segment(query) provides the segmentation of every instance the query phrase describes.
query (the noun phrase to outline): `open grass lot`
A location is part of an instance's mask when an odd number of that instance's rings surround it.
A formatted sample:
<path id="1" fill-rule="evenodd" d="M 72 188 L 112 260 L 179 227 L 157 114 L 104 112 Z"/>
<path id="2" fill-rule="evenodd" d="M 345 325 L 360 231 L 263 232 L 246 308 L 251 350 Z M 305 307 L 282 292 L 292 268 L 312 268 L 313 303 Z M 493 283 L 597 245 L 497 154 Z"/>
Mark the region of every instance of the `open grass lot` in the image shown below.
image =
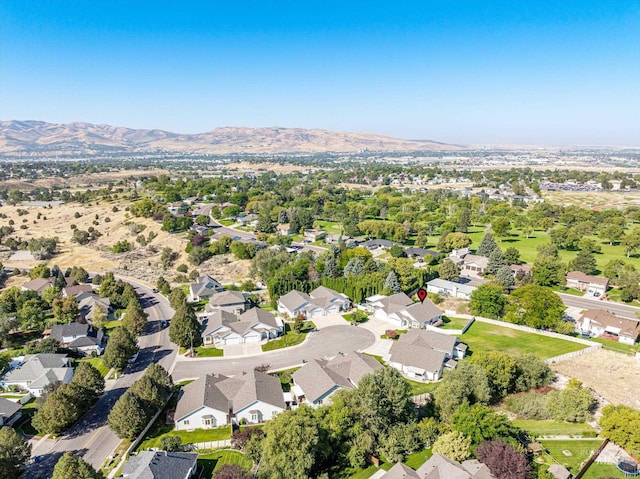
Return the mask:
<path id="1" fill-rule="evenodd" d="M 109 371 L 110 367 L 106 366 L 102 358 L 100 357 L 96 357 L 98 358 L 84 358 L 79 361 L 82 362 L 86 362 L 90 364 L 99 371 L 102 376 L 105 377 Z"/>
<path id="2" fill-rule="evenodd" d="M 585 348 L 584 345 L 565 340 L 548 337 L 532 333 L 525 332 L 481 322 L 477 320 L 461 337 L 461 341 L 467 344 L 472 352 L 486 350 L 497 350 L 513 355 L 525 353 L 533 353 L 544 359 Z"/>
<path id="3" fill-rule="evenodd" d="M 624 344 L 605 338 L 591 338 L 591 340 L 602 344 L 604 349 L 620 353 L 627 354 L 633 354 L 640 351 L 640 343 L 636 343 L 635 345 L 630 345 Z"/>
<path id="4" fill-rule="evenodd" d="M 263 352 L 275 350 L 293 346 L 300 344 L 304 341 L 306 334 L 315 329 L 315 324 L 310 321 L 306 321 L 300 333 L 293 332 L 289 323 L 285 323 L 285 333 L 280 339 L 272 340 L 262 345 L 262 350 Z"/>
<path id="5" fill-rule="evenodd" d="M 517 427 L 526 431 L 533 437 L 539 437 L 561 435 L 577 435 L 592 434 L 596 432 L 589 424 L 583 423 L 570 423 L 562 421 L 546 420 L 513 420 L 512 424 Z"/>
<path id="6" fill-rule="evenodd" d="M 577 440 L 555 441 L 540 441 L 546 451 L 543 457 L 548 465 L 556 462 L 561 464 L 568 469 L 575 475 L 579 471 L 580 467 L 602 443 L 602 440 L 598 439 L 594 440 Z M 571 455 L 565 455 L 566 451 Z"/>
<path id="7" fill-rule="evenodd" d="M 202 469 L 201 478 L 208 479 L 212 477 L 213 473 L 223 465 L 228 464 L 237 464 L 250 471 L 253 465 L 251 461 L 245 457 L 242 453 L 232 450 L 222 450 L 209 454 L 199 455 L 198 460 L 198 464 Z"/>

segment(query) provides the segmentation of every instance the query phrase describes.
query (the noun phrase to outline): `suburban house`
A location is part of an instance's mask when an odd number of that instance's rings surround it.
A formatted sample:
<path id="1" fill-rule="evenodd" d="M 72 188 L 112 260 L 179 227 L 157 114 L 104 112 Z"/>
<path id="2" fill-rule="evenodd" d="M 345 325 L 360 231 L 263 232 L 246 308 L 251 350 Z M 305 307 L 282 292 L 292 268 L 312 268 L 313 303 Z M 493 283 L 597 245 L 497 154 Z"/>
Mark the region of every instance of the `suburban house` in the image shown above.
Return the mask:
<path id="1" fill-rule="evenodd" d="M 471 254 L 469 248 L 462 248 L 460 249 L 456 249 L 451 252 L 448 259 L 460 267 L 462 275 L 469 276 L 481 276 L 484 272 L 488 264 L 489 259 L 487 257 L 478 255 Z"/>
<path id="2" fill-rule="evenodd" d="M 608 279 L 600 277 L 589 275 L 579 271 L 567 272 L 566 279 L 566 286 L 569 287 L 592 294 L 596 293 L 603 294 L 606 292 L 608 285 Z"/>
<path id="3" fill-rule="evenodd" d="M 191 430 L 197 428 L 213 428 L 227 425 L 231 423 L 261 423 L 275 416 L 286 409 L 280 381 L 277 377 L 253 370 L 249 372 L 244 372 L 234 377 L 228 377 L 216 374 L 209 374 L 183 387 L 178 400 L 175 415 L 175 430 Z"/>
<path id="4" fill-rule="evenodd" d="M 375 318 L 384 320 L 392 323 L 397 329 L 420 328 L 424 328 L 429 325 L 436 326 L 441 325 L 442 312 L 427 298 L 424 302 L 414 303 L 406 294 L 401 292 L 390 296 L 376 295 L 365 299 L 365 309 L 373 313 Z"/>
<path id="5" fill-rule="evenodd" d="M 437 453 L 432 456 L 418 469 L 414 470 L 402 463 L 398 463 L 392 467 L 389 471 L 380 470 L 370 478 L 372 479 L 495 479 L 495 477 L 486 465 L 476 460 L 465 460 L 461 464 Z"/>
<path id="6" fill-rule="evenodd" d="M 373 239 L 363 242 L 362 246 L 371 251 L 379 249 L 388 249 L 398 243 L 389 240 L 379 239 Z"/>
<path id="7" fill-rule="evenodd" d="M 513 273 L 515 278 L 517 279 L 531 273 L 532 266 L 528 264 L 510 264 L 509 267 Z"/>
<path id="8" fill-rule="evenodd" d="M 242 293 L 238 291 L 223 291 L 218 293 L 217 293 L 210 297 L 209 302 L 205 307 L 204 314 L 212 313 L 217 310 L 221 310 L 233 313 L 234 314 L 239 314 L 245 311 L 246 305 L 246 301 Z"/>
<path id="9" fill-rule="evenodd" d="M 256 342 L 276 338 L 284 332 L 284 326 L 282 321 L 271 313 L 258 308 L 253 308 L 238 316 L 225 310 L 218 310 L 204 317 L 204 330 L 202 334 L 204 344 L 219 346 Z"/>
<path id="10" fill-rule="evenodd" d="M 6 372 L 0 379 L 0 386 L 6 388 L 14 385 L 19 387 L 20 389 L 29 391 L 33 396 L 38 397 L 40 396 L 44 387 L 51 383 L 58 381 L 65 383 L 69 383 L 73 376 L 74 370 L 71 366 L 70 358 L 63 354 L 44 354 L 25 355 L 16 366 Z"/>
<path id="11" fill-rule="evenodd" d="M 0 397 L 0 427 L 6 426 L 10 426 L 16 422 L 21 416 L 21 409 L 22 405 L 18 402 L 4 398 L 5 397 Z"/>
<path id="12" fill-rule="evenodd" d="M 437 278 L 436 278 L 426 283 L 426 288 L 427 292 L 438 294 L 444 296 L 452 297 L 467 300 L 469 300 L 472 292 L 477 288 L 470 285 Z"/>
<path id="13" fill-rule="evenodd" d="M 629 319 L 621 317 L 602 309 L 591 309 L 583 313 L 577 323 L 576 329 L 583 335 L 593 337 L 603 337 L 619 341 L 620 343 L 632 345 L 637 341 L 640 334 L 640 320 Z"/>
<path id="14" fill-rule="evenodd" d="M 187 299 L 190 302 L 196 302 L 208 299 L 215 294 L 224 291 L 224 287 L 219 282 L 208 275 L 203 275 L 198 277 L 195 283 L 189 285 L 189 293 Z"/>
<path id="15" fill-rule="evenodd" d="M 405 250 L 405 254 L 410 258 L 415 260 L 419 262 L 430 262 L 442 256 L 442 253 L 428 249 L 412 247 Z"/>
<path id="16" fill-rule="evenodd" d="M 167 209 L 170 214 L 175 215 L 183 215 L 187 213 L 188 211 L 188 205 L 182 202 L 172 202 L 167 205 Z"/>
<path id="17" fill-rule="evenodd" d="M 307 319 L 311 319 L 317 317 L 350 309 L 351 302 L 347 296 L 324 286 L 320 286 L 308 294 L 293 290 L 278 299 L 278 312 L 291 318 L 295 318 L 300 315 Z"/>
<path id="18" fill-rule="evenodd" d="M 92 320 L 96 308 L 100 308 L 104 312 L 106 316 L 109 316 L 112 310 L 110 301 L 108 298 L 104 298 L 93 292 L 85 292 L 87 293 L 82 293 L 75 297 L 78 303 L 78 307 L 80 314 L 80 316 L 90 321 Z"/>
<path id="19" fill-rule="evenodd" d="M 326 236 L 326 232 L 321 230 L 305 230 L 304 233 L 304 237 L 306 241 L 314 242 L 325 238 Z"/>
<path id="20" fill-rule="evenodd" d="M 197 470 L 197 461 L 198 455 L 194 453 L 155 451 L 141 451 L 136 455 L 130 457 L 127 463 L 124 464 L 121 474 L 123 478 L 130 479 L 188 479 L 194 476 Z"/>
<path id="21" fill-rule="evenodd" d="M 65 348 L 76 350 L 88 356 L 95 351 L 97 355 L 101 355 L 104 349 L 104 335 L 102 331 L 94 328 L 89 323 L 71 322 L 73 323 L 62 324 L 53 326 L 50 331 L 49 337 L 56 340 Z"/>
<path id="22" fill-rule="evenodd" d="M 463 359 L 466 353 L 467 346 L 459 341 L 457 337 L 432 331 L 417 329 L 410 329 L 407 333 L 400 335 L 399 339 L 392 344 L 387 361 L 390 366 L 395 368 L 409 378 L 421 381 L 436 381 L 441 379 L 444 366 L 454 368 L 457 364 L 455 359 Z"/>
<path id="23" fill-rule="evenodd" d="M 21 291 L 35 291 L 40 297 L 47 288 L 53 287 L 57 277 L 49 277 L 47 278 L 36 278 L 23 284 L 21 287 Z M 67 286 L 71 286 L 75 280 L 71 277 L 65 277 L 65 281 Z"/>
<path id="24" fill-rule="evenodd" d="M 291 390 L 298 404 L 307 404 L 314 407 L 330 403 L 330 397 L 338 390 L 344 388 L 350 389 L 355 388 L 363 376 L 383 367 L 375 358 L 358 352 L 352 352 L 347 354 L 340 354 L 330 360 L 318 359 L 311 360 L 293 374 L 294 385 Z"/>
<path id="25" fill-rule="evenodd" d="M 276 230 L 278 234 L 285 236 L 287 236 L 295 234 L 296 232 L 292 230 L 289 223 L 285 223 L 283 224 L 279 224 L 276 226 Z"/>
<path id="26" fill-rule="evenodd" d="M 83 284 L 79 285 L 69 286 L 62 289 L 62 297 L 76 297 L 84 293 L 89 293 L 93 292 L 93 287 L 89 284 Z"/>

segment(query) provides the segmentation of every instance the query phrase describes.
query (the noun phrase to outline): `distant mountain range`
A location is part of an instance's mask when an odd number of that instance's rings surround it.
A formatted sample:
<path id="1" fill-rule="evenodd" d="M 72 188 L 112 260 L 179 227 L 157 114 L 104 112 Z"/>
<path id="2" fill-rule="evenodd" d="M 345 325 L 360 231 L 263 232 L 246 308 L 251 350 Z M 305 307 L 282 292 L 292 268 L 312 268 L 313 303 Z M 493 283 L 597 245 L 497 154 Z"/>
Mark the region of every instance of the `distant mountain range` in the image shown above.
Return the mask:
<path id="1" fill-rule="evenodd" d="M 108 125 L 77 122 L 66 124 L 58 124 L 39 121 L 0 121 L 0 155 L 18 155 L 37 156 L 41 154 L 74 154 L 90 155 L 114 153 L 179 152 L 210 154 L 228 154 L 232 153 L 249 154 L 340 152 L 377 151 L 424 151 L 459 150 L 463 147 L 431 141 L 403 140 L 370 133 L 335 132 L 326 130 L 270 127 L 264 128 L 225 127 L 198 134 L 179 134 L 161 130 L 133 129 Z"/>

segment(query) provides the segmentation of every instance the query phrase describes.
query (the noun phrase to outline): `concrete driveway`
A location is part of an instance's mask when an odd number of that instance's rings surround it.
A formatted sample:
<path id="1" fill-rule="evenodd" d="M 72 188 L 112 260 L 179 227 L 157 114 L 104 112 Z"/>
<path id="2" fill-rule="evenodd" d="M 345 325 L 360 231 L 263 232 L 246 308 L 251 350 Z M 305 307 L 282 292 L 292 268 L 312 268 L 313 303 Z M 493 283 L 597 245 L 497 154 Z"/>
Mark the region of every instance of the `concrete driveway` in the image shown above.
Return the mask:
<path id="1" fill-rule="evenodd" d="M 236 357 L 251 356 L 256 355 L 262 353 L 261 343 L 245 343 L 243 344 L 232 344 L 223 346 L 224 357 Z"/>

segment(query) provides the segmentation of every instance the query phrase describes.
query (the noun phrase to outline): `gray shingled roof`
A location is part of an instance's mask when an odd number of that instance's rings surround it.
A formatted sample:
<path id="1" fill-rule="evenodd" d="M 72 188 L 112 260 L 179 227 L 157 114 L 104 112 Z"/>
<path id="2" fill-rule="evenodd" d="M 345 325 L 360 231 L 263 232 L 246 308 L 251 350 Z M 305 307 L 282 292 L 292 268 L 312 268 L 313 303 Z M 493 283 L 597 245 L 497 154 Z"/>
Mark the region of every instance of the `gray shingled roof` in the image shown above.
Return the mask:
<path id="1" fill-rule="evenodd" d="M 402 463 L 397 463 L 388 471 L 384 475 L 380 476 L 380 479 L 421 479 L 417 472 Z"/>
<path id="2" fill-rule="evenodd" d="M 196 467 L 198 455 L 193 453 L 171 452 L 141 451 L 135 456 L 131 456 L 128 462 L 123 466 L 122 473 L 123 477 L 130 479 L 186 479 L 190 471 Z"/>
<path id="3" fill-rule="evenodd" d="M 301 368 L 293 374 L 294 381 L 303 391 L 308 401 L 313 402 L 337 386 L 347 388 L 352 388 L 360 381 L 362 377 L 382 367 L 382 365 L 372 357 L 356 352 L 352 352 L 345 355 L 339 355 L 329 361 L 323 360 L 311 360 Z"/>
<path id="4" fill-rule="evenodd" d="M 213 331 L 222 326 L 226 327 L 239 334 L 244 334 L 259 322 L 264 324 L 272 328 L 278 328 L 279 326 L 273 314 L 267 311 L 262 310 L 259 308 L 252 308 L 241 315 L 237 317 L 235 314 L 220 310 L 216 310 L 207 316 L 205 329 L 203 333 L 205 336 L 213 333 Z"/>
<path id="5" fill-rule="evenodd" d="M 83 324 L 75 322 L 64 324 L 56 325 L 51 328 L 51 332 L 50 337 L 60 342 L 63 342 L 63 337 L 67 336 L 77 336 L 75 337 L 86 336 L 89 332 L 90 327 L 87 323 Z"/>
<path id="6" fill-rule="evenodd" d="M 280 382 L 278 378 L 256 371 L 242 373 L 235 377 L 230 377 L 210 374 L 184 386 L 176 408 L 175 419 L 178 420 L 203 406 L 227 413 L 230 405 L 235 413 L 257 401 L 261 401 L 283 409 L 285 406 Z"/>
<path id="7" fill-rule="evenodd" d="M 312 303 L 313 299 L 307 294 L 296 290 L 293 290 L 288 293 L 280 297 L 278 301 L 285 306 L 288 310 L 293 311 L 300 308 L 303 304 L 308 303 Z"/>
<path id="8" fill-rule="evenodd" d="M 2 397 L 0 397 L 0 417 L 4 417 L 4 420 L 8 419 L 21 409 L 21 405 L 20 404 Z"/>
<path id="9" fill-rule="evenodd" d="M 240 321 L 247 321 L 253 323 L 259 322 L 275 328 L 279 327 L 274 315 L 270 312 L 259 308 L 251 308 L 239 316 Z"/>
<path id="10" fill-rule="evenodd" d="M 223 291 L 212 295 L 207 306 L 216 307 L 223 307 L 227 305 L 233 304 L 244 303 L 245 299 L 241 292 L 237 291 Z"/>
<path id="11" fill-rule="evenodd" d="M 26 355 L 23 360 L 22 364 L 4 374 L 3 381 L 10 382 L 35 381 L 44 376 L 48 371 L 53 370 L 58 372 L 54 375 L 58 380 L 61 379 L 66 371 L 65 365 L 67 364 L 68 359 L 65 354 L 37 354 L 33 355 Z M 64 369 L 64 371 L 57 371 L 60 369 Z"/>
<path id="12" fill-rule="evenodd" d="M 439 371 L 443 365 L 446 357 L 445 353 L 440 351 L 410 344 L 403 344 L 398 341 L 393 343 L 390 349 L 390 361 L 401 364 L 405 366 L 417 368 L 427 371 L 434 372 Z"/>
<path id="13" fill-rule="evenodd" d="M 430 322 L 435 318 L 441 316 L 442 314 L 438 307 L 426 298 L 425 301 L 420 303 L 414 303 L 405 308 L 399 310 L 395 313 L 401 317 L 411 320 L 415 320 L 422 324 Z"/>
<path id="14" fill-rule="evenodd" d="M 401 335 L 397 342 L 400 344 L 408 344 L 425 348 L 433 349 L 450 354 L 458 340 L 456 336 L 449 335 L 427 330 L 419 329 L 410 329 L 407 333 Z"/>

